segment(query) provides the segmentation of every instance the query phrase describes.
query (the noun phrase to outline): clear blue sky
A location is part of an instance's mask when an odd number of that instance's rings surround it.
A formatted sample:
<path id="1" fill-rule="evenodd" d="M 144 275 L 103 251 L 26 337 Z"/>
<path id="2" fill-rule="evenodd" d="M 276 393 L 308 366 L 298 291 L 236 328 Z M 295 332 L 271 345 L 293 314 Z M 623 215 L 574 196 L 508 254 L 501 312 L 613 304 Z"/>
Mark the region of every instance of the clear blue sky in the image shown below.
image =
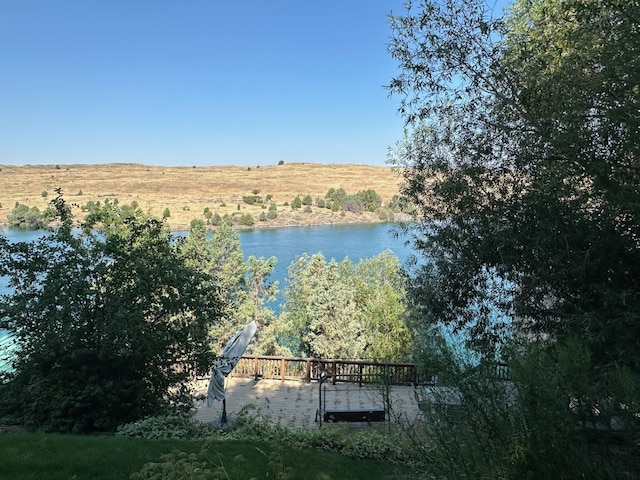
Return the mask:
<path id="1" fill-rule="evenodd" d="M 0 164 L 54 164 L 132 162 L 159 165 L 266 165 L 284 162 L 350 163 L 385 165 L 387 149 L 402 136 L 402 120 L 396 113 L 398 98 L 389 98 L 384 86 L 398 70 L 385 48 L 390 35 L 387 14 L 401 13 L 404 0 L 0 0 Z"/>

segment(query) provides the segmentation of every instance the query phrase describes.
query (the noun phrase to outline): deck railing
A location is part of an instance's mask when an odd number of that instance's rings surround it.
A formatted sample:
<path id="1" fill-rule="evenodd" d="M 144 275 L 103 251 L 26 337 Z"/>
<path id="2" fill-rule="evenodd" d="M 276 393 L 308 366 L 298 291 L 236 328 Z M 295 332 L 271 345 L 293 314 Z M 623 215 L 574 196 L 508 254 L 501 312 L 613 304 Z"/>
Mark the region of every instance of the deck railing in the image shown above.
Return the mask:
<path id="1" fill-rule="evenodd" d="M 397 363 L 353 360 L 327 359 L 250 355 L 244 355 L 233 370 L 232 376 L 239 377 L 250 377 L 268 379 L 312 381 L 318 381 L 322 376 L 325 378 L 330 377 L 332 382 L 371 383 L 378 383 L 382 377 L 391 385 L 410 385 L 418 382 L 416 366 L 412 363 Z"/>

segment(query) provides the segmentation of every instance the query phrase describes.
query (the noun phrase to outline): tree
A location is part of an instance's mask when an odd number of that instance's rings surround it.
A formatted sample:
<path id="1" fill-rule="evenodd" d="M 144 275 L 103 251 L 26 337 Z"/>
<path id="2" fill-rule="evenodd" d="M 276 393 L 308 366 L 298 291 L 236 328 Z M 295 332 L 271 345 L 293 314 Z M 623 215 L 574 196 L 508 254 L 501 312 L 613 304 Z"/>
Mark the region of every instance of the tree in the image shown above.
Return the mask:
<path id="1" fill-rule="evenodd" d="M 230 223 L 223 221 L 220 227 L 216 229 L 210 243 L 211 253 L 211 261 L 202 267 L 212 276 L 222 303 L 222 315 L 220 321 L 212 327 L 211 333 L 214 351 L 219 352 L 230 337 L 243 326 L 237 317 L 236 313 L 239 303 L 239 292 L 245 288 L 245 272 L 244 255 L 241 249 L 238 235 L 232 228 Z"/>
<path id="2" fill-rule="evenodd" d="M 397 258 L 388 251 L 373 258 L 361 261 L 355 265 L 347 258 L 340 262 L 333 260 L 327 262 L 321 253 L 299 257 L 289 266 L 289 283 L 285 290 L 285 303 L 281 315 L 271 326 L 268 336 L 274 344 L 272 353 L 285 346 L 296 355 L 330 358 L 390 360 L 395 361 L 407 360 L 411 345 L 409 331 L 404 322 L 404 277 Z"/>
<path id="3" fill-rule="evenodd" d="M 273 322 L 275 318 L 274 311 L 265 305 L 275 300 L 278 293 L 278 282 L 269 282 L 269 277 L 274 270 L 277 260 L 274 256 L 269 258 L 249 256 L 245 264 L 245 288 L 241 293 L 241 301 L 237 313 L 243 324 L 255 321 L 258 328 L 254 341 L 250 348 L 261 352 L 269 349 L 268 345 L 262 345 L 264 333 Z"/>
<path id="4" fill-rule="evenodd" d="M 169 231 L 163 222 L 136 212 L 134 216 L 124 216 L 117 205 L 109 203 L 94 209 L 77 231 L 68 206 L 60 195 L 53 201 L 60 224 L 53 233 L 34 242 L 12 243 L 0 236 L 0 273 L 8 276 L 12 293 L 0 298 L 0 327 L 13 332 L 18 344 L 11 372 L 0 387 L 0 417 L 44 430 L 70 432 L 114 431 L 117 426 L 146 416 L 186 410 L 194 406 L 188 381 L 208 371 L 212 361 L 207 335 L 209 326 L 218 318 L 218 301 L 208 277 L 185 263 L 179 256 Z"/>
<path id="5" fill-rule="evenodd" d="M 354 286 L 354 296 L 364 327 L 367 344 L 364 353 L 366 357 L 374 360 L 405 361 L 409 359 L 413 344 L 413 336 L 406 322 L 407 297 L 406 277 L 399 260 L 391 251 L 387 250 L 374 257 L 362 260 L 355 264 L 352 272 L 348 274 Z"/>
<path id="6" fill-rule="evenodd" d="M 366 342 L 363 335 L 363 327 L 357 317 L 356 305 L 347 284 L 343 281 L 342 270 L 343 266 L 334 260 L 326 264 L 323 254 L 319 253 L 311 256 L 303 255 L 289 266 L 289 284 L 285 290 L 285 302 L 282 321 L 285 326 L 280 335 L 286 344 L 292 345 L 294 353 L 301 353 L 307 356 L 326 358 L 361 358 Z"/>
<path id="7" fill-rule="evenodd" d="M 269 283 L 268 278 L 275 266 L 276 258 L 258 258 L 250 256 L 245 262 L 238 235 L 233 229 L 229 222 L 223 222 L 211 238 L 207 237 L 204 222 L 200 220 L 193 220 L 189 233 L 179 246 L 181 254 L 189 265 L 193 265 L 211 278 L 221 303 L 221 317 L 211 328 L 210 333 L 213 351 L 219 353 L 234 333 L 251 321 L 256 321 L 258 328 L 254 345 L 258 343 L 266 326 L 271 323 L 274 313 L 264 305 L 274 299 L 278 292 L 277 282 Z"/>
<path id="8" fill-rule="evenodd" d="M 402 168 L 403 182 L 400 192 L 416 206 L 416 223 L 412 228 L 414 243 L 429 260 L 416 277 L 417 307 L 429 316 L 460 328 L 469 326 L 485 347 L 497 341 L 512 324 L 495 320 L 510 317 L 526 333 L 544 334 L 558 341 L 577 337 L 588 345 L 595 363 L 603 368 L 621 364 L 640 372 L 636 343 L 640 330 L 640 193 L 639 130 L 640 38 L 637 34 L 640 7 L 637 1 L 594 2 L 590 0 L 518 0 L 504 18 L 494 18 L 482 0 L 437 2 L 426 0 L 403 16 L 391 16 L 393 36 L 388 48 L 402 70 L 389 84 L 390 93 L 402 96 L 399 110 L 407 122 L 407 135 L 391 155 L 390 161 Z"/>

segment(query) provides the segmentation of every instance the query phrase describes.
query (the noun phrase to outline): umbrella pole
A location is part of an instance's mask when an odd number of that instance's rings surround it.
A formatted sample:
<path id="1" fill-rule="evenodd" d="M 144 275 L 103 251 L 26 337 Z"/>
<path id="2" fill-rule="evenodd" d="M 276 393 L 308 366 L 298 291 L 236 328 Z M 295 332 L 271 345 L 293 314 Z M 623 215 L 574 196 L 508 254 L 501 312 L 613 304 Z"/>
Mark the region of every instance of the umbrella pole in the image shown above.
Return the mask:
<path id="1" fill-rule="evenodd" d="M 226 403 L 226 398 L 222 400 L 223 406 L 221 421 L 221 423 L 226 424 L 227 422 Z"/>

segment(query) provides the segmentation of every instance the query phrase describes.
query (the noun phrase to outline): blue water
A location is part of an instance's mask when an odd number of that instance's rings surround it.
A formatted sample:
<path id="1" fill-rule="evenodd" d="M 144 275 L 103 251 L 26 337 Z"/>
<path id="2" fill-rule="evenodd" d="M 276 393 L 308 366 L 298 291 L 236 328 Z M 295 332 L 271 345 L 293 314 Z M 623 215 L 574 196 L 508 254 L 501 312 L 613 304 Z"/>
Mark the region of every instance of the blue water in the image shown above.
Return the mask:
<path id="1" fill-rule="evenodd" d="M 243 230 L 239 231 L 240 244 L 245 256 L 266 257 L 274 256 L 278 259 L 270 281 L 278 281 L 280 290 L 284 288 L 289 265 L 300 255 L 322 253 L 327 260 L 334 259 L 340 261 L 347 257 L 356 262 L 365 258 L 370 258 L 388 249 L 392 251 L 404 264 L 414 253 L 412 249 L 404 244 L 405 238 L 393 236 L 394 225 L 389 223 L 374 224 L 301 227 Z M 1 230 L 10 241 L 33 241 L 46 234 L 42 231 L 14 230 Z M 0 294 L 7 289 L 0 276 Z M 179 232 L 175 235 L 183 235 L 187 232 Z"/>
<path id="2" fill-rule="evenodd" d="M 395 237 L 392 232 L 393 224 L 370 224 L 362 225 L 300 227 L 281 229 L 270 229 L 243 231 L 239 234 L 241 247 L 245 255 L 245 259 L 250 255 L 261 257 L 276 256 L 277 262 L 271 280 L 278 280 L 280 290 L 284 290 L 289 266 L 299 255 L 321 253 L 327 261 L 333 259 L 340 261 L 347 257 L 355 262 L 375 256 L 386 250 L 391 250 L 403 264 L 415 253 L 408 246 L 404 245 L 404 239 Z"/>

